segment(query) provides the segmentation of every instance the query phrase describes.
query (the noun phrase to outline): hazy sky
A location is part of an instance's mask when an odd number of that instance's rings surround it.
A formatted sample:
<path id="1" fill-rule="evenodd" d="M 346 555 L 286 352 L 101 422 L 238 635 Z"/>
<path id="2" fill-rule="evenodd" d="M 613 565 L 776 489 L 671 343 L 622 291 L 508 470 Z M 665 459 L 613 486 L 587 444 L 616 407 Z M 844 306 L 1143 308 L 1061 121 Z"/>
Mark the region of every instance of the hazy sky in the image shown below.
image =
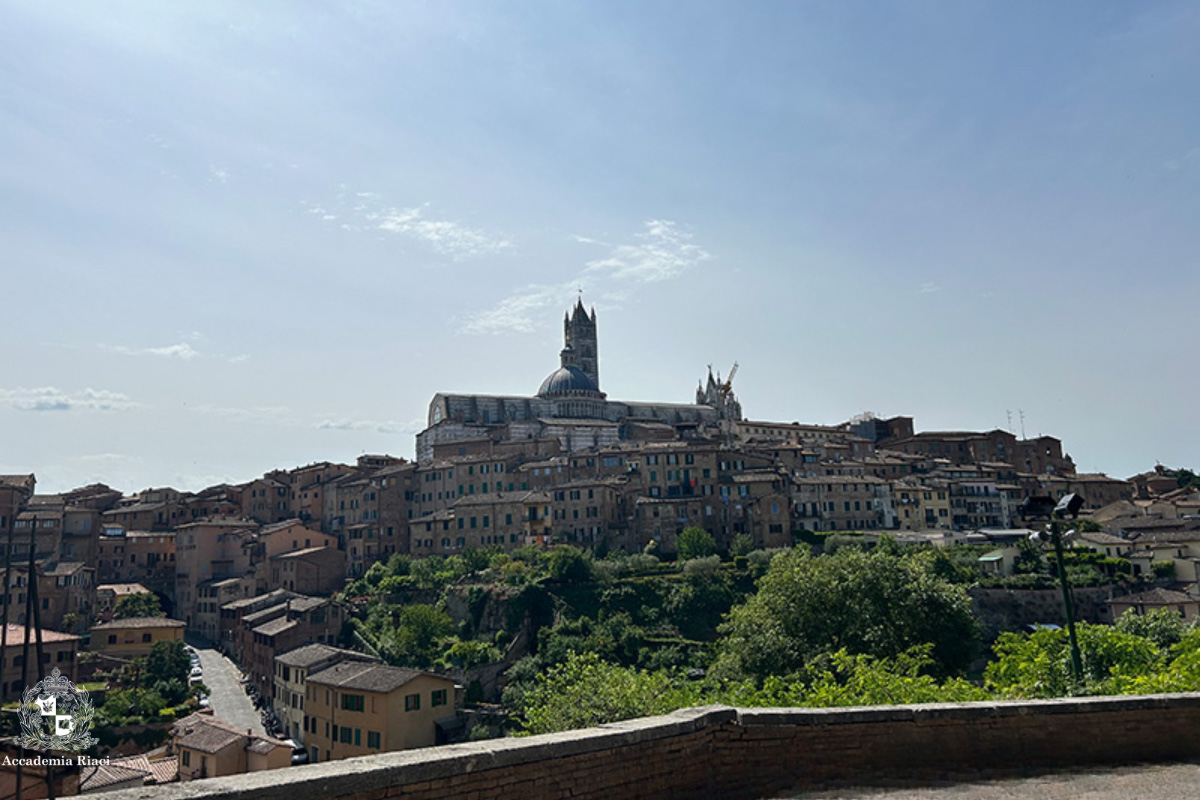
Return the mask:
<path id="1" fill-rule="evenodd" d="M 380 452 L 409 456 L 435 391 L 530 395 L 557 364 L 562 316 L 580 288 L 599 316 L 601 387 L 614 399 L 689 402 L 707 363 L 722 371 L 740 361 L 735 389 L 749 418 L 834 424 L 865 410 L 915 416 L 918 429 L 1009 427 L 1060 436 L 1080 467 L 1125 477 L 1155 464 L 1200 467 L 1200 276 L 1200 5 L 1194 2 L 615 2 L 28 2 L 9 0 L 0 10 L 0 473 L 36 472 L 42 492 L 102 480 L 122 490 L 246 480 L 269 469 Z"/>

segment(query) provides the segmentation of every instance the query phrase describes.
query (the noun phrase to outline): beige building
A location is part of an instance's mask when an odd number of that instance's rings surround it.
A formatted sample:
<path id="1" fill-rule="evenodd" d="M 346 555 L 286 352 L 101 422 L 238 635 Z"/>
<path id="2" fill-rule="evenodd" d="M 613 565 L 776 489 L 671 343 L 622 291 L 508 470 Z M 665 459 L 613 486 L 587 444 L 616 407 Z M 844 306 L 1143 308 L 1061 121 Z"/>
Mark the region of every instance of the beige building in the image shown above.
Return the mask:
<path id="1" fill-rule="evenodd" d="M 90 649 L 94 652 L 123 659 L 131 659 L 147 656 L 155 643 L 166 641 L 183 641 L 186 625 L 183 621 L 162 617 L 141 617 L 124 619 L 93 626 L 91 630 Z"/>
<path id="2" fill-rule="evenodd" d="M 212 642 L 217 642 L 220 635 L 219 627 L 221 607 L 237 600 L 254 596 L 256 592 L 256 583 L 252 577 L 234 577 L 210 580 L 199 585 L 196 590 L 196 601 L 192 620 L 191 629 Z"/>
<path id="3" fill-rule="evenodd" d="M 914 531 L 942 529 L 950 529 L 952 525 L 951 504 L 948 486 L 927 484 L 913 480 L 897 482 L 891 486 L 892 499 L 899 530 Z"/>
<path id="4" fill-rule="evenodd" d="M 76 669 L 77 657 L 82 641 L 81 637 L 43 628 L 41 632 L 43 652 L 43 662 L 41 667 L 37 667 L 37 653 L 36 649 L 37 631 L 33 629 L 28 631 L 29 640 L 28 655 L 29 659 L 28 684 L 32 685 L 46 677 L 55 667 L 72 681 L 76 679 Z M 10 623 L 0 632 L 3 636 L 5 647 L 5 658 L 0 667 L 0 702 L 5 702 L 20 696 L 25 687 L 21 681 L 25 663 L 25 648 L 26 626 Z"/>
<path id="5" fill-rule="evenodd" d="M 175 600 L 177 617 L 191 623 L 195 622 L 196 605 L 199 600 L 198 587 L 213 579 L 240 578 L 246 574 L 250 565 L 250 551 L 247 545 L 258 527 L 257 523 L 245 520 L 215 519 L 178 526 L 176 531 Z"/>
<path id="6" fill-rule="evenodd" d="M 247 729 L 235 727 L 208 715 L 194 714 L 175 723 L 172 729 L 172 747 L 177 755 L 179 781 L 186 781 L 287 767 L 291 765 L 292 748 L 285 742 L 268 737 L 256 735 Z"/>
<path id="7" fill-rule="evenodd" d="M 455 681 L 439 675 L 373 663 L 343 662 L 307 676 L 306 711 L 307 730 L 305 734 L 312 761 L 326 761 L 376 753 L 432 746 L 438 742 L 438 720 L 455 717 L 457 701 Z"/>
<path id="8" fill-rule="evenodd" d="M 1200 600 L 1186 593 L 1162 588 L 1155 588 L 1145 592 L 1110 599 L 1108 604 L 1114 621 L 1130 610 L 1141 617 L 1152 611 L 1165 609 L 1177 614 L 1187 622 L 1193 622 L 1200 614 Z"/>
<path id="9" fill-rule="evenodd" d="M 368 662 L 379 662 L 376 657 L 319 643 L 312 643 L 295 648 L 276 657 L 273 702 L 275 713 L 290 737 L 296 741 L 306 745 L 307 727 L 305 720 L 305 703 L 307 692 L 307 675 L 314 674 L 343 661 Z"/>
<path id="10" fill-rule="evenodd" d="M 793 479 L 792 495 L 798 524 L 806 529 L 816 531 L 865 531 L 890 529 L 895 513 L 891 484 L 868 474 L 854 475 L 831 475 Z"/>
<path id="11" fill-rule="evenodd" d="M 346 553 L 331 546 L 321 546 L 281 553 L 270 557 L 265 569 L 259 573 L 268 576 L 259 582 L 259 591 L 280 588 L 311 595 L 329 595 L 341 589 L 346 583 Z"/>

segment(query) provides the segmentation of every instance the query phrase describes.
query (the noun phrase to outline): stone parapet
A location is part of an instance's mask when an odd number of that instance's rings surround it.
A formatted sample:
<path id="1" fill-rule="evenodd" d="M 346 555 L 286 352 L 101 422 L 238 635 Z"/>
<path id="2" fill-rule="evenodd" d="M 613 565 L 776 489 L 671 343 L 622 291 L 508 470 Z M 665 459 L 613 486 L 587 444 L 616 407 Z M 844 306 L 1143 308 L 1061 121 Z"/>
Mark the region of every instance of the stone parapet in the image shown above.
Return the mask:
<path id="1" fill-rule="evenodd" d="M 533 800 L 637 798 L 757 798 L 832 783 L 869 784 L 895 777 L 938 776 L 980 769 L 1059 768 L 1098 763 L 1127 763 L 1200 758 L 1200 694 L 824 709 L 704 707 L 565 733 L 495 740 L 392 753 L 191 782 L 106 793 L 107 800 L 381 800 L 487 800 L 494 797 Z"/>

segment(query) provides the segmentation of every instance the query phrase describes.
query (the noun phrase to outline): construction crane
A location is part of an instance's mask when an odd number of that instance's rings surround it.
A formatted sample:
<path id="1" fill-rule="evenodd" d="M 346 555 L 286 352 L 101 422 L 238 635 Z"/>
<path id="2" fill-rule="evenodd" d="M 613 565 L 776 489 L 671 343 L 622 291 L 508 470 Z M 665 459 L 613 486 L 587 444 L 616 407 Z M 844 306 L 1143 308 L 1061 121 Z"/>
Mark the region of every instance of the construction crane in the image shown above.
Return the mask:
<path id="1" fill-rule="evenodd" d="M 720 387 L 719 391 L 723 398 L 728 396 L 732 388 L 732 382 L 739 368 L 739 363 L 735 361 L 726 379 Z"/>

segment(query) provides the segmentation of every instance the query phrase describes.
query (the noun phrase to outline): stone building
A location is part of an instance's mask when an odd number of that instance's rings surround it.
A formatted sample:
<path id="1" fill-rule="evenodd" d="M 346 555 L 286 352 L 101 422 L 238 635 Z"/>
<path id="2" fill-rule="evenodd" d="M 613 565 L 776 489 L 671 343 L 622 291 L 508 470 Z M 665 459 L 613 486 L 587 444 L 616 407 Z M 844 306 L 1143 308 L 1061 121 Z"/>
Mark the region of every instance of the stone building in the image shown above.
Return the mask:
<path id="1" fill-rule="evenodd" d="M 598 362 L 598 340 L 595 310 L 588 314 L 581 301 L 564 319 L 564 346 L 560 354 L 560 367 L 547 376 L 533 397 L 437 393 L 430 404 L 426 429 L 417 435 L 417 460 L 422 463 L 433 460 L 435 447 L 459 441 L 471 441 L 485 438 L 497 441 L 556 438 L 566 452 L 601 447 L 631 438 L 632 428 L 640 424 L 665 425 L 676 436 L 689 436 L 724 419 L 737 420 L 742 412 L 733 394 L 709 377 L 710 391 L 701 386 L 694 404 L 642 403 L 609 400 L 600 388 Z"/>

